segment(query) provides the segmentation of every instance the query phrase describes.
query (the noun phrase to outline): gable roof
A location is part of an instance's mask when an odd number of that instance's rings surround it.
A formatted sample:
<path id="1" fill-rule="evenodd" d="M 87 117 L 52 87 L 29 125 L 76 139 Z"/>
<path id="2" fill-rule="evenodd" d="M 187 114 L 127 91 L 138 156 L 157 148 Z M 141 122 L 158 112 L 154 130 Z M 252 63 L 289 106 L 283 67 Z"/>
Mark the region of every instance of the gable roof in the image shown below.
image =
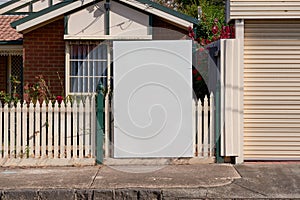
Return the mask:
<path id="1" fill-rule="evenodd" d="M 66 0 L 62 2 L 54 5 L 38 12 L 30 15 L 24 18 L 11 23 L 11 26 L 19 32 L 26 30 L 52 19 L 73 11 L 81 8 L 82 7 L 90 5 L 95 2 L 95 0 L 86 0 L 82 1 L 76 0 Z M 159 16 L 163 18 L 171 21 L 176 24 L 186 27 L 193 26 L 194 24 L 198 24 L 198 20 L 194 18 L 178 12 L 169 8 L 163 6 L 157 3 L 153 2 L 149 0 L 119 0 L 119 1 L 127 4 L 142 10 L 149 13 Z"/>
<path id="2" fill-rule="evenodd" d="M 23 35 L 19 33 L 14 29 L 10 26 L 10 23 L 19 19 L 23 18 L 25 16 L 15 15 L 0 15 L 0 41 L 9 41 L 22 40 L 23 36 Z"/>

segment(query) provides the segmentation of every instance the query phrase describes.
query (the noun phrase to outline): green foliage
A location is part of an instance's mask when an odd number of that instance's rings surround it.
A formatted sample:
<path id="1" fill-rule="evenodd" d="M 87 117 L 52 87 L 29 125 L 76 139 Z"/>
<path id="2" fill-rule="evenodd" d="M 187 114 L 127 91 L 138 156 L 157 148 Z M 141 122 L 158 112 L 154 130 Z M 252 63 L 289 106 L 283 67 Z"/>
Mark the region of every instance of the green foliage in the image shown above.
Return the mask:
<path id="1" fill-rule="evenodd" d="M 225 25 L 225 6 L 222 1 L 218 1 L 198 0 L 202 2 L 201 3 L 202 12 L 201 21 L 199 25 L 199 27 L 197 31 L 197 34 L 200 38 L 203 44 L 206 44 L 216 40 L 220 38 L 221 34 L 222 27 Z M 214 29 L 217 32 L 213 32 Z"/>
<path id="2" fill-rule="evenodd" d="M 44 75 L 39 75 L 34 78 L 36 78 L 36 82 L 32 83 L 26 83 L 24 86 L 24 94 L 23 96 L 25 101 L 28 103 L 31 101 L 35 104 L 38 100 L 40 104 L 44 101 L 47 103 L 51 102 L 54 103 L 56 102 L 57 100 L 60 105 L 63 100 L 66 104 L 66 101 L 70 98 L 66 97 L 62 97 L 65 95 L 57 96 L 53 95 L 51 91 L 50 90 L 50 81 L 46 82 L 43 76 Z M 62 87 L 63 89 L 63 85 L 60 77 L 58 73 L 57 73 Z"/>
<path id="3" fill-rule="evenodd" d="M 11 93 L 7 93 L 3 91 L 0 91 L 0 100 L 4 103 L 14 103 L 16 104 L 18 102 L 19 98 L 20 98 L 18 93 L 17 92 L 17 86 L 21 84 L 21 83 L 18 78 L 17 76 L 12 76 L 11 75 L 10 80 L 13 90 Z"/>
<path id="4" fill-rule="evenodd" d="M 196 18 L 198 18 L 198 6 L 202 5 L 201 4 L 201 0 L 184 0 L 186 1 L 182 1 L 182 3 L 178 11 L 193 17 Z"/>
<path id="5" fill-rule="evenodd" d="M 227 26 L 225 22 L 225 0 L 156 0 L 156 2 L 173 9 L 198 19 L 198 8 L 201 8 L 202 14 L 200 17 L 200 23 L 197 29 L 197 34 L 196 32 L 197 38 L 196 38 L 203 46 L 209 43 L 217 40 L 223 36 L 228 37 L 228 33 L 221 33 L 231 31 L 223 28 L 225 26 Z"/>
<path id="6" fill-rule="evenodd" d="M 47 104 L 50 100 L 55 99 L 55 98 L 52 94 L 49 89 L 49 87 L 44 78 L 42 75 L 39 75 L 35 77 L 37 81 L 36 82 L 32 84 L 26 83 L 24 87 L 24 100 L 27 102 L 33 101 L 34 105 L 38 100 L 41 103 L 45 100 Z"/>

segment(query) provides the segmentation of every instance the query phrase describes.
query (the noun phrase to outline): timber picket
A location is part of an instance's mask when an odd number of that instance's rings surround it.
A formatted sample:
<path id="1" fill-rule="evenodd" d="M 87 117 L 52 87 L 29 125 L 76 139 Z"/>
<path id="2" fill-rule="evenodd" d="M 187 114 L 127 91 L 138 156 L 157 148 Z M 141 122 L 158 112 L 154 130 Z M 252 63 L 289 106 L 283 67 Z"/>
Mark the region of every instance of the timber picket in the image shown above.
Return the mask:
<path id="1" fill-rule="evenodd" d="M 72 127 L 70 126 L 71 124 L 72 113 L 71 104 L 70 102 L 67 102 L 66 107 L 66 125 L 67 123 L 66 130 L 66 138 L 67 142 L 66 147 L 66 152 L 67 156 L 66 154 L 67 159 L 71 159 L 72 146 L 71 142 L 72 134 L 71 136 Z"/>
<path id="2" fill-rule="evenodd" d="M 29 157 L 34 157 L 34 139 L 35 135 L 34 130 L 34 106 L 33 102 L 30 102 L 28 111 L 29 113 L 29 124 L 28 128 L 29 136 L 29 146 L 28 144 Z"/>
<path id="3" fill-rule="evenodd" d="M 90 147 L 90 130 L 91 132 L 90 124 L 91 126 L 90 119 L 91 114 L 90 111 L 90 99 L 88 96 L 85 102 L 84 109 L 85 126 L 84 124 L 84 128 L 84 157 L 88 157 L 90 153 L 89 151 Z"/>
<path id="4" fill-rule="evenodd" d="M 4 115 L 3 131 L 4 135 L 3 137 L 4 141 L 3 143 L 4 145 L 4 158 L 8 158 L 9 154 L 9 146 L 8 148 L 9 142 L 9 126 L 8 128 L 9 119 L 8 121 L 9 113 L 8 104 L 5 104 L 3 109 Z"/>
<path id="5" fill-rule="evenodd" d="M 77 139 L 78 131 L 77 126 L 78 122 L 77 111 L 77 104 L 76 99 L 74 102 L 72 111 L 73 115 L 73 123 L 72 128 L 73 126 L 73 130 L 72 134 L 73 132 L 72 138 L 73 136 L 73 157 L 76 158 L 77 158 Z"/>
<path id="6" fill-rule="evenodd" d="M 41 154 L 42 158 L 46 158 L 47 156 L 47 129 L 48 125 L 47 120 L 47 107 L 45 101 L 42 104 L 41 111 L 42 115 L 41 116 L 41 132 L 40 134 L 42 139 L 41 150 Z"/>
<path id="7" fill-rule="evenodd" d="M 208 145 L 209 147 L 208 140 L 208 132 L 209 134 L 208 125 L 208 100 L 207 96 L 205 96 L 204 101 L 204 135 L 203 139 L 204 153 L 204 157 L 208 157 Z"/>
<path id="8" fill-rule="evenodd" d="M 19 102 L 17 103 L 16 112 L 16 156 L 18 157 L 22 155 L 20 155 L 22 150 L 21 148 L 22 146 L 21 147 L 22 141 L 22 128 L 21 124 L 22 124 L 21 118 L 22 112 L 21 103 Z M 1 145 L 1 141 L 0 143 Z"/>
<path id="9" fill-rule="evenodd" d="M 96 108 L 95 100 L 95 96 L 93 95 L 91 98 L 91 102 L 90 106 L 91 110 L 91 136 L 90 141 L 91 149 L 90 154 L 91 152 L 91 157 L 94 157 L 95 156 L 96 146 L 95 148 L 96 142 L 97 141 L 93 138 L 96 138 L 96 120 L 93 119 L 96 119 L 96 109 L 92 109 L 95 108 Z"/>
<path id="10" fill-rule="evenodd" d="M 28 150 L 28 128 L 27 117 L 28 111 L 27 104 L 24 102 L 22 106 L 22 124 L 21 122 L 22 126 L 22 158 L 27 158 L 28 156 L 27 152 Z"/>
<path id="11" fill-rule="evenodd" d="M 35 138 L 35 158 L 39 158 L 40 156 L 40 149 L 41 151 L 40 146 L 41 148 L 40 143 L 41 136 L 40 115 L 41 111 L 40 110 L 40 104 L 38 100 L 35 106 L 35 119 L 36 123 L 32 123 L 35 125 L 35 132 L 34 130 Z"/>
<path id="12" fill-rule="evenodd" d="M 211 94 L 209 100 L 207 96 L 205 96 L 203 103 L 200 98 L 195 104 L 197 104 L 197 110 L 195 114 L 196 116 L 196 130 L 197 134 L 196 135 L 197 137 L 195 141 L 196 141 L 196 148 L 197 156 L 200 157 L 214 157 L 215 138 L 214 136 L 215 132 L 214 125 L 215 120 L 214 119 L 214 98 L 213 94 Z"/>
<path id="13" fill-rule="evenodd" d="M 10 158 L 15 158 L 15 114 L 16 110 L 14 106 L 12 108 L 12 104 L 11 106 L 9 116 L 10 116 L 9 119 L 10 123 L 9 128 L 9 141 L 10 145 L 9 149 L 10 153 Z"/>
<path id="14" fill-rule="evenodd" d="M 60 136 L 60 142 L 59 146 L 60 158 L 65 158 L 66 150 L 65 140 L 66 136 L 65 131 L 65 115 L 66 111 L 65 108 L 65 104 L 63 101 L 60 105 L 59 111 L 60 115 L 60 132 L 59 130 Z"/>
<path id="15" fill-rule="evenodd" d="M 197 113 L 197 147 L 198 157 L 202 157 L 203 148 L 202 143 L 202 132 L 203 128 L 201 127 L 203 127 L 202 120 L 202 113 L 203 109 L 202 104 L 200 99 L 198 100 Z"/>
<path id="16" fill-rule="evenodd" d="M 73 106 L 70 102 L 63 102 L 59 103 L 58 101 L 45 103 L 33 102 L 18 102 L 14 104 L 0 104 L 0 162 L 2 158 L 6 161 L 12 159 L 26 159 L 30 158 L 37 159 L 54 159 L 52 160 L 62 159 L 69 160 L 79 158 L 89 158 L 93 159 L 95 155 L 95 124 L 96 117 L 95 110 L 95 96 L 86 98 L 85 104 L 82 100 L 73 102 Z"/>
<path id="17" fill-rule="evenodd" d="M 54 142 L 54 158 L 58 158 L 59 150 L 59 125 L 58 127 L 59 123 L 59 114 L 58 103 L 59 102 L 55 101 L 53 113 L 54 119 L 53 130 L 54 128 L 53 132 Z"/>
<path id="18" fill-rule="evenodd" d="M 78 120 L 79 124 L 78 122 L 79 128 L 78 128 L 79 144 L 79 158 L 83 158 L 83 147 L 84 133 L 85 135 L 84 130 L 84 120 L 83 116 L 84 116 L 83 110 L 84 112 L 83 105 L 82 101 L 79 102 L 78 113 Z"/>
<path id="19" fill-rule="evenodd" d="M 53 156 L 52 149 L 53 151 L 53 145 L 52 147 L 53 143 L 52 141 L 53 135 L 52 136 L 53 132 L 52 130 L 53 124 L 53 116 L 52 118 L 53 114 L 53 109 L 52 104 L 50 101 L 48 104 L 48 117 L 47 121 L 48 131 L 48 138 L 47 143 L 48 141 L 47 145 L 48 151 L 47 150 L 48 156 L 48 158 L 52 158 Z"/>

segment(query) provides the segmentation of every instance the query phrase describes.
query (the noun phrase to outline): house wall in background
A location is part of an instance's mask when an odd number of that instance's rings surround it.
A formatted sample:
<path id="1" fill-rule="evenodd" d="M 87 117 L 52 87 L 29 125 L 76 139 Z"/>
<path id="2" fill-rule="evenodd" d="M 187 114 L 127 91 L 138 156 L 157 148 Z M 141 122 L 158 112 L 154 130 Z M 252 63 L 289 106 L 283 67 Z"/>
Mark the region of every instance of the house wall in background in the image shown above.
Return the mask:
<path id="1" fill-rule="evenodd" d="M 62 95 L 63 90 L 60 83 L 57 73 L 58 72 L 61 78 L 62 83 L 64 84 L 65 70 L 65 41 L 63 40 L 64 30 L 64 19 L 62 18 L 51 23 L 27 33 L 23 34 L 24 40 L 23 39 L 24 56 L 24 67 L 23 71 L 24 77 L 24 85 L 27 82 L 31 83 L 36 81 L 35 77 L 38 75 L 43 75 L 46 81 L 50 81 L 50 89 L 53 94 L 58 95 Z"/>
<path id="2" fill-rule="evenodd" d="M 36 75 L 43 75 L 46 81 L 46 82 L 50 81 L 50 88 L 51 92 L 55 95 L 62 95 L 63 90 L 60 84 L 60 81 L 58 77 L 57 72 L 59 73 L 62 82 L 64 85 L 65 73 L 65 51 L 64 30 L 64 19 L 60 17 L 60 19 L 33 30 L 23 35 L 24 39 L 23 41 L 24 55 L 24 68 L 23 72 L 24 76 L 24 85 L 27 82 L 31 83 L 36 82 Z M 188 34 L 188 30 L 174 25 L 169 22 L 165 21 L 158 17 L 153 17 L 153 39 L 157 40 L 174 39 L 182 39 Z"/>
<path id="3" fill-rule="evenodd" d="M 165 21 L 160 18 L 156 16 L 153 16 L 153 28 L 152 32 L 153 36 L 153 40 L 174 40 L 181 39 L 188 35 L 188 31 L 186 28 L 182 27 L 183 28 L 174 25 L 170 22 Z"/>

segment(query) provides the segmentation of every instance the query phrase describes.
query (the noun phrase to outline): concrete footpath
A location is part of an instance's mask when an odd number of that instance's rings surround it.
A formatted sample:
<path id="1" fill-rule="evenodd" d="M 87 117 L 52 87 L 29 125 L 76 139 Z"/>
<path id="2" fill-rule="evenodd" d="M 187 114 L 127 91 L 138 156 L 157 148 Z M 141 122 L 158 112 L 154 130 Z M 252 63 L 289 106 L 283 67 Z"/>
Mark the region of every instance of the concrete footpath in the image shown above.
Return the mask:
<path id="1" fill-rule="evenodd" d="M 147 165 L 110 166 L 68 167 L 26 168 L 0 168 L 0 199 L 54 199 L 58 200 L 63 199 L 188 199 L 235 198 L 300 198 L 300 163 L 293 162 L 289 163 L 255 163 L 239 165 L 221 164 L 166 165 L 159 165 L 155 166 Z"/>

